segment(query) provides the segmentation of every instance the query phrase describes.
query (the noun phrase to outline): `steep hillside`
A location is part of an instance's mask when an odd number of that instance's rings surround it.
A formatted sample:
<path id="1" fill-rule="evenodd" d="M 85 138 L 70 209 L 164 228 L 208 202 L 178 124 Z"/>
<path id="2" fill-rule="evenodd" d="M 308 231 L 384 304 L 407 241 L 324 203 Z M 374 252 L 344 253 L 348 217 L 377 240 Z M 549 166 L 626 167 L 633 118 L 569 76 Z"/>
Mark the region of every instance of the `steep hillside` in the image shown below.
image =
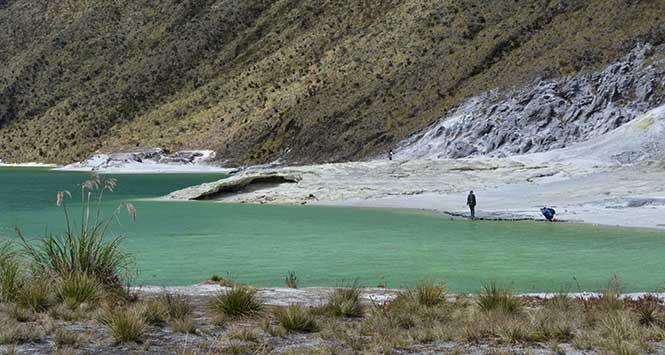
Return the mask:
<path id="1" fill-rule="evenodd" d="M 526 84 L 537 78 L 550 79 L 601 68 L 621 58 L 639 43 L 665 43 L 665 0 L 441 0 L 344 0 L 137 0 L 7 0 L 0 3 L 0 160 L 66 162 L 82 159 L 94 151 L 160 146 L 169 149 L 203 148 L 216 150 L 220 158 L 243 163 L 259 163 L 285 157 L 294 163 L 356 159 L 380 152 L 430 125 L 467 98 L 489 90 Z"/>

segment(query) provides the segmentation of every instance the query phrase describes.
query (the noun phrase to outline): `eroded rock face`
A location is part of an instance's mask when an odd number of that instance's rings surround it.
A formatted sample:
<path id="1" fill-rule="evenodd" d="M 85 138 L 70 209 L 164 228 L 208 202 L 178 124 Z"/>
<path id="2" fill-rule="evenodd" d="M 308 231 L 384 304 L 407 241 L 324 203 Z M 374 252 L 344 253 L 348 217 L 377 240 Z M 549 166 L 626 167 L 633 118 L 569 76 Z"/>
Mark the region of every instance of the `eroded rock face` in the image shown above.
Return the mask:
<path id="1" fill-rule="evenodd" d="M 665 103 L 665 60 L 662 55 L 665 51 L 665 46 L 653 47 L 648 44 L 638 47 L 621 60 L 601 71 L 557 80 L 541 81 L 529 86 L 508 92 L 492 92 L 470 99 L 455 111 L 424 132 L 401 143 L 395 154 L 398 159 L 428 158 L 439 159 L 485 155 L 499 157 L 528 153 L 541 152 L 564 147 L 602 135 L 631 121 L 640 114 Z"/>
<path id="2" fill-rule="evenodd" d="M 120 167 L 129 167 L 144 164 L 179 165 L 189 165 L 204 164 L 212 161 L 215 157 L 214 151 L 205 150 L 199 151 L 180 151 L 171 153 L 160 148 L 155 148 L 136 151 L 111 153 L 110 154 L 100 153 L 94 155 L 85 161 L 67 166 L 67 168 L 79 169 L 87 168 L 94 171 Z"/>
<path id="3" fill-rule="evenodd" d="M 166 196 L 165 199 L 176 200 L 205 200 L 221 198 L 229 194 L 234 194 L 246 192 L 251 192 L 267 188 L 271 188 L 284 183 L 296 183 L 302 180 L 301 175 L 293 173 L 281 173 L 269 171 L 258 171 L 256 172 L 244 173 L 210 183 L 206 183 L 176 191 Z"/>

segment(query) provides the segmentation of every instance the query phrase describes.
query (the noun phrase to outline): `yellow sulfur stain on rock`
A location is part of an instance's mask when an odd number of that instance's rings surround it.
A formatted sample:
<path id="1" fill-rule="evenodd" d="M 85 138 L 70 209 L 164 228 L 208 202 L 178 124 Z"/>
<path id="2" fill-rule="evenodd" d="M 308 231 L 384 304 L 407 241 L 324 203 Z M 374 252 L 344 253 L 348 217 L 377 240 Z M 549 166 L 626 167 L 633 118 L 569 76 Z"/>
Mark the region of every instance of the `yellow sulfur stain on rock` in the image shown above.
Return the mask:
<path id="1" fill-rule="evenodd" d="M 636 123 L 636 128 L 643 130 L 647 130 L 647 129 L 655 124 L 655 120 L 652 116 L 641 121 Z"/>

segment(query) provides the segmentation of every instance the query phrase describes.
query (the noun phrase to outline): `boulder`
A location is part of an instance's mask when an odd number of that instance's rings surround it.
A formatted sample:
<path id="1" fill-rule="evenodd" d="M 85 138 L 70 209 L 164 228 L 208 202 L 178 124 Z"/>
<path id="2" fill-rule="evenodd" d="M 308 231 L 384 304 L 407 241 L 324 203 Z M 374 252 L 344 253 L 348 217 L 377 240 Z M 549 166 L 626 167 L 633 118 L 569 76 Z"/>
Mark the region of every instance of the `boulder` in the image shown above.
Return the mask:
<path id="1" fill-rule="evenodd" d="M 219 198 L 231 194 L 257 190 L 274 186 L 285 183 L 297 183 L 302 180 L 302 176 L 298 174 L 294 173 L 285 174 L 272 171 L 253 171 L 233 176 L 228 178 L 187 188 L 173 192 L 166 196 L 165 199 L 172 200 L 209 200 Z"/>

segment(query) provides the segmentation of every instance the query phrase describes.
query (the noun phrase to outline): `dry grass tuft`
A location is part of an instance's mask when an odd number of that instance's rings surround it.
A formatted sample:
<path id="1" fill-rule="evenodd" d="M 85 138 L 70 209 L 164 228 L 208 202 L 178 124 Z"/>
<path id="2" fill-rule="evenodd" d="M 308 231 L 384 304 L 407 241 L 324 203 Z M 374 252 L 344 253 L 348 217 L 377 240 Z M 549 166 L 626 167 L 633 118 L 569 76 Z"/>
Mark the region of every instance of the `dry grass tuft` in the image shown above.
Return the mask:
<path id="1" fill-rule="evenodd" d="M 274 326 L 269 319 L 263 319 L 259 324 L 260 327 L 264 332 L 273 337 L 285 337 L 287 334 L 287 332 L 283 327 L 279 326 Z"/>
<path id="2" fill-rule="evenodd" d="M 193 308 L 187 297 L 179 294 L 174 294 L 164 293 L 157 298 L 156 301 L 162 304 L 167 312 L 168 317 L 171 319 L 185 319 L 192 314 Z"/>
<path id="3" fill-rule="evenodd" d="M 94 317 L 93 311 L 95 310 L 94 305 L 90 305 L 82 304 L 77 308 L 73 308 L 69 305 L 63 303 L 50 308 L 48 314 L 51 318 L 56 319 L 62 320 L 66 322 L 72 322 L 81 320 L 86 319 L 90 319 Z"/>
<path id="4" fill-rule="evenodd" d="M 4 322 L 0 328 L 0 345 L 32 343 L 39 342 L 43 338 L 43 334 L 35 324 L 23 324 L 11 322 Z"/>
<path id="5" fill-rule="evenodd" d="M 10 318 L 22 323 L 32 322 L 36 320 L 36 316 L 32 310 L 28 308 L 14 304 L 7 304 L 3 309 L 7 314 Z"/>
<path id="6" fill-rule="evenodd" d="M 84 339 L 79 335 L 73 332 L 71 332 L 61 328 L 57 328 L 55 332 L 54 337 L 54 341 L 58 349 L 69 348 L 77 348 L 81 346 Z"/>
<path id="7" fill-rule="evenodd" d="M 175 318 L 171 319 L 168 323 L 171 328 L 176 332 L 186 334 L 197 334 L 198 330 L 194 321 L 191 317 L 185 317 L 183 318 Z"/>
<path id="8" fill-rule="evenodd" d="M 502 315 L 495 318 L 494 326 L 496 329 L 495 333 L 497 334 L 502 341 L 509 343 L 518 343 L 530 340 L 532 336 L 530 323 L 526 320 L 522 318 Z"/>
<path id="9" fill-rule="evenodd" d="M 76 274 L 67 275 L 59 280 L 56 286 L 56 294 L 59 300 L 72 309 L 76 309 L 83 304 L 87 304 L 92 305 L 97 303 L 102 296 L 102 287 L 96 279 L 84 273 L 74 273 Z"/>
<path id="10" fill-rule="evenodd" d="M 102 314 L 100 319 L 101 323 L 108 327 L 112 335 L 117 341 L 124 342 L 138 341 L 143 335 L 146 326 L 144 318 L 140 311 L 135 308 L 114 308 L 116 309 L 107 310 Z"/>
<path id="11" fill-rule="evenodd" d="M 25 283 L 18 291 L 16 295 L 16 303 L 24 307 L 29 308 L 35 312 L 44 312 L 55 303 L 55 298 L 53 292 L 52 284 L 51 280 L 44 278 L 33 278 Z"/>
<path id="12" fill-rule="evenodd" d="M 138 307 L 143 318 L 147 324 L 158 326 L 162 326 L 167 323 L 174 331 L 189 334 L 195 334 L 198 332 L 194 320 L 190 317 L 193 311 L 193 307 L 187 298 L 184 295 L 164 293 L 156 297 L 149 298 L 142 302 Z"/>
<path id="13" fill-rule="evenodd" d="M 622 284 L 620 280 L 615 276 L 609 280 L 606 288 L 604 289 L 601 297 L 593 302 L 593 305 L 605 311 L 610 311 L 621 310 L 625 308 L 624 301 L 619 297 L 622 293 Z"/>
<path id="14" fill-rule="evenodd" d="M 260 338 L 260 334 L 259 331 L 253 328 L 241 327 L 232 327 L 228 332 L 229 339 L 239 340 L 246 342 L 258 342 Z"/>
<path id="15" fill-rule="evenodd" d="M 0 302 L 10 302 L 15 301 L 16 294 L 22 286 L 24 281 L 24 277 L 18 255 L 12 242 L 6 241 L 4 242 L 0 242 Z"/>
<path id="16" fill-rule="evenodd" d="M 291 288 L 294 289 L 298 288 L 297 283 L 297 277 L 295 273 L 296 272 L 291 271 L 290 270 L 285 279 L 285 284 L 287 288 Z"/>
<path id="17" fill-rule="evenodd" d="M 523 311 L 523 304 L 519 299 L 513 296 L 512 291 L 508 288 L 503 288 L 499 286 L 494 282 L 490 282 L 489 284 L 484 285 L 478 297 L 477 304 L 482 311 L 487 312 L 498 311 L 509 314 L 517 314 Z"/>
<path id="18" fill-rule="evenodd" d="M 415 289 L 415 298 L 420 305 L 430 307 L 436 306 L 445 303 L 446 287 L 445 285 L 438 285 L 431 281 L 426 281 L 417 285 Z"/>
<path id="19" fill-rule="evenodd" d="M 255 289 L 241 286 L 239 287 L 234 287 L 226 291 L 222 291 L 210 302 L 209 306 L 212 311 L 222 316 L 234 318 L 239 318 L 253 316 L 261 313 L 264 309 L 264 304 L 258 297 Z"/>
<path id="20" fill-rule="evenodd" d="M 358 317 L 362 317 L 364 313 L 364 308 L 360 300 L 361 289 L 356 286 L 351 286 L 353 287 L 335 289 L 328 298 L 328 302 L 323 307 L 323 312 L 336 317 L 346 317 L 351 318 Z"/>
<path id="21" fill-rule="evenodd" d="M 288 332 L 305 332 L 309 333 L 318 331 L 319 327 L 314 316 L 312 314 L 306 307 L 294 304 L 284 308 L 278 308 L 274 310 L 275 317 L 281 326 Z"/>
<path id="22" fill-rule="evenodd" d="M 167 305 L 159 298 L 151 298 L 142 302 L 141 309 L 142 315 L 146 322 L 151 325 L 161 326 L 167 322 L 169 318 L 169 310 Z"/>
<path id="23" fill-rule="evenodd" d="M 663 313 L 663 307 L 660 303 L 658 297 L 651 295 L 647 295 L 640 297 L 636 302 L 629 302 L 630 306 L 637 315 L 638 319 L 640 325 L 646 327 L 656 326 L 665 329 L 665 319 Z"/>

